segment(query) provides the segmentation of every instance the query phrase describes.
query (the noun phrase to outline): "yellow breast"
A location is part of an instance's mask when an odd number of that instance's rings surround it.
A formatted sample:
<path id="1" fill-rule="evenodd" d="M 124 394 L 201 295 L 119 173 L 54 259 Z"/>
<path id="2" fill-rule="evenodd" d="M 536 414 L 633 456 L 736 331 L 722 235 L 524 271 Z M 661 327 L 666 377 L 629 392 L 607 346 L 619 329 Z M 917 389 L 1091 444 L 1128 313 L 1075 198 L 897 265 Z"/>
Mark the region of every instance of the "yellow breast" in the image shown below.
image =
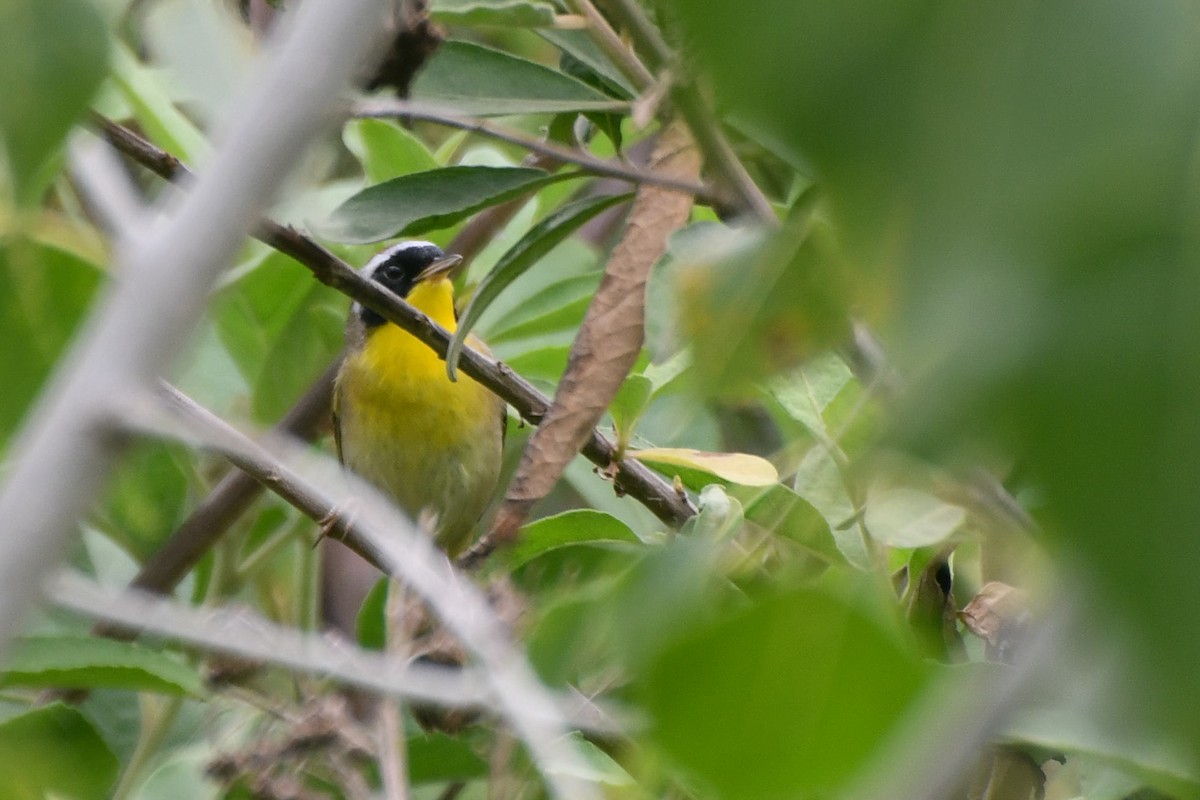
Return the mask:
<path id="1" fill-rule="evenodd" d="M 346 465 L 390 494 L 413 517 L 426 507 L 438 514 L 438 538 L 450 552 L 461 548 L 493 493 L 500 469 L 504 405 L 497 397 L 465 375 L 455 382 L 448 380 L 443 362 L 427 346 L 390 322 L 370 329 L 362 349 L 348 355 L 339 374 L 334 408 L 339 419 L 342 454 Z M 451 284 L 445 279 L 418 284 L 406 299 L 450 331 L 456 330 Z"/>

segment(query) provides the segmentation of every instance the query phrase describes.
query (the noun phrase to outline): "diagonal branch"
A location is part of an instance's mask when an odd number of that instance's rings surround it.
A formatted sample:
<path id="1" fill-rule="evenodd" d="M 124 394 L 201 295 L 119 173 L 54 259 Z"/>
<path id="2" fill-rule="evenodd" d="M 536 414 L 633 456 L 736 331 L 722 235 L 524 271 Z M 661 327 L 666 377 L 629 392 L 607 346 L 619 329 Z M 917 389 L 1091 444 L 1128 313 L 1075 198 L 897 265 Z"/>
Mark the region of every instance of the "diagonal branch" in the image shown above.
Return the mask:
<path id="1" fill-rule="evenodd" d="M 41 577 L 61 559 L 71 532 L 101 486 L 121 444 L 106 426 L 109 414 L 130 393 L 145 388 L 166 367 L 203 311 L 212 281 L 241 242 L 251 219 L 263 208 L 311 138 L 329 121 L 332 103 L 348 83 L 377 29 L 382 5 L 378 0 L 316 0 L 305 4 L 291 20 L 281 46 L 244 93 L 226 125 L 206 176 L 139 236 L 121 243 L 118 261 L 121 276 L 95 306 L 22 431 L 0 495 L 0 553 L 0 650 L 15 634 L 37 596 Z"/>
<path id="2" fill-rule="evenodd" d="M 347 541 L 360 544 L 386 574 L 396 577 L 421 595 L 450 631 L 477 657 L 499 709 L 522 737 L 555 797 L 598 798 L 583 771 L 585 763 L 569 737 L 566 708 L 540 681 L 479 588 L 457 571 L 428 535 L 416 529 L 378 490 L 332 460 L 285 441 L 261 443 L 252 441 L 179 392 L 168 388 L 163 403 L 158 395 L 131 397 L 113 420 L 127 428 L 192 439 L 217 450 L 270 484 L 272 489 L 287 497 L 313 519 L 336 520 L 350 533 Z M 353 497 L 353 514 L 339 513 L 338 502 L 341 497 Z"/>
<path id="3" fill-rule="evenodd" d="M 315 241 L 292 228 L 264 219 L 257 224 L 255 237 L 295 259 L 310 270 L 318 280 L 375 310 L 426 344 L 444 359 L 450 340 L 449 334 L 426 316 L 376 283 L 364 279 L 358 272 Z M 527 421 L 537 424 L 550 406 L 548 399 L 506 365 L 465 347 L 459 360 L 462 371 L 504 399 Z M 638 500 L 666 524 L 677 527 L 696 513 L 689 500 L 653 471 L 631 458 L 618 461 L 614 484 L 620 491 Z M 108 120 L 99 120 L 104 133 L 117 149 L 165 178 L 177 179 L 188 173 L 178 160 L 125 128 Z M 613 464 L 617 453 L 613 444 L 594 429 L 583 447 L 582 454 L 596 464 L 606 468 Z"/>

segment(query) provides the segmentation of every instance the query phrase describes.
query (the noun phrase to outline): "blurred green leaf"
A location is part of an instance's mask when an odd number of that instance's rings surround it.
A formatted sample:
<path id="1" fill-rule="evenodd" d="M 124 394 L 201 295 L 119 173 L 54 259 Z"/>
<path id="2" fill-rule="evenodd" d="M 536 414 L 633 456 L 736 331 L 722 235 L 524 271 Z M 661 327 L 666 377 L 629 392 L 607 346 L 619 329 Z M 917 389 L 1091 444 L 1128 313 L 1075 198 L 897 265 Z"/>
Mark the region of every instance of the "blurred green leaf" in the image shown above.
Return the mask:
<path id="1" fill-rule="evenodd" d="M 252 408 L 255 419 L 263 423 L 275 423 L 342 349 L 345 318 L 345 299 L 312 280 L 308 272 L 280 253 L 270 253 L 256 266 L 221 290 L 214 305 L 218 335 L 253 391 Z"/>
<path id="2" fill-rule="evenodd" d="M 487 764 L 474 750 L 470 742 L 460 737 L 452 737 L 442 733 L 432 733 L 422 736 L 411 737 L 407 742 L 409 777 L 413 784 L 420 784 L 441 781 L 455 781 L 481 777 L 487 775 Z"/>
<path id="3" fill-rule="evenodd" d="M 609 411 L 617 436 L 618 451 L 623 452 L 633 437 L 635 426 L 648 405 L 651 397 L 653 385 L 649 379 L 642 375 L 628 375 L 609 405 Z"/>
<path id="4" fill-rule="evenodd" d="M 0 243 L 0 325 L 12 351 L 20 356 L 0 359 L 0 384 L 5 388 L 0 394 L 0 452 L 7 448 L 8 442 L 85 312 L 100 281 L 100 273 L 95 265 L 57 249 L 36 245 L 26 240 L 13 238 Z"/>
<path id="5" fill-rule="evenodd" d="M 7 0 L 0 8 L 0 125 L 0 136 L 7 152 L 7 164 L 17 202 L 25 206 L 35 204 L 50 178 L 50 157 L 58 151 L 72 125 L 82 116 L 106 73 L 108 38 L 105 22 L 90 3 L 79 0 Z"/>
<path id="6" fill-rule="evenodd" d="M 531 349 L 505 358 L 506 363 L 517 373 L 530 380 L 539 380 L 555 386 L 565 370 L 570 350 L 569 344 Z"/>
<path id="7" fill-rule="evenodd" d="M 413 134 L 390 121 L 373 119 L 355 119 L 346 123 L 342 134 L 344 143 L 360 162 L 369 182 L 374 185 L 404 175 L 436 169 L 440 166 L 423 142 Z"/>
<path id="8" fill-rule="evenodd" d="M 631 198 L 633 194 L 624 194 L 584 198 L 567 204 L 540 221 L 500 258 L 496 265 L 476 288 L 468 306 L 461 316 L 458 328 L 450 345 L 446 360 L 448 373 L 454 377 L 459 353 L 466 338 L 494 298 L 538 262 L 551 250 L 599 213 Z"/>
<path id="9" fill-rule="evenodd" d="M 100 511 L 101 529 L 112 539 L 143 563 L 172 532 L 183 517 L 189 492 L 189 473 L 184 466 L 189 460 L 183 447 L 147 441 L 139 443 L 127 451 L 116 468 L 111 472 L 105 501 Z"/>
<path id="10" fill-rule="evenodd" d="M 747 520 L 796 543 L 823 562 L 831 564 L 844 564 L 846 559 L 837 546 L 829 524 L 823 515 L 810 503 L 788 487 L 778 484 L 763 488 L 730 487 L 729 492 L 743 503 Z"/>
<path id="11" fill-rule="evenodd" d="M 832 795 L 854 776 L 896 724 L 925 684 L 925 673 L 916 657 L 898 644 L 899 637 L 880 627 L 876 618 L 852 604 L 813 590 L 797 590 L 761 602 L 700 629 L 665 651 L 650 668 L 641 690 L 653 719 L 652 736 L 672 759 L 712 785 L 724 798 L 776 798 Z"/>
<path id="12" fill-rule="evenodd" d="M 576 236 L 565 240 L 544 257 L 537 268 L 526 272 L 503 293 L 496 297 L 482 316 L 478 326 L 489 341 L 494 331 L 501 330 L 515 321 L 527 318 L 526 307 L 534 298 L 554 284 L 583 275 L 591 275 L 593 279 L 590 292 L 594 291 L 602 275 L 599 253 Z M 492 265 L 524 234 L 524 227 L 496 252 Z M 552 304 L 542 311 L 554 308 Z"/>
<path id="13" fill-rule="evenodd" d="M 107 687 L 174 694 L 202 695 L 203 685 L 198 673 L 178 659 L 133 643 L 95 637 L 75 636 L 42 636 L 24 638 L 17 641 L 0 674 L 0 685 L 84 689 Z"/>
<path id="14" fill-rule="evenodd" d="M 359 645 L 366 649 L 381 651 L 385 649 L 387 644 L 387 631 L 386 608 L 390 582 L 388 578 L 379 578 L 372 587 L 363 601 L 356 619 L 356 638 Z"/>
<path id="15" fill-rule="evenodd" d="M 592 110 L 620 110 L 628 105 L 609 98 L 580 82 L 552 69 L 501 51 L 462 41 L 446 41 L 413 82 L 412 96 L 416 100 L 448 105 L 461 112 L 477 115 L 503 115 L 523 113 L 551 113 Z"/>
<path id="16" fill-rule="evenodd" d="M 230 795 L 222 791 L 217 783 L 209 774 L 207 769 L 211 764 L 215 754 L 211 746 L 204 743 L 170 750 L 165 759 L 156 763 L 155 767 L 132 795 L 132 800 L 162 800 L 167 797 L 173 800 L 229 800 Z"/>
<path id="17" fill-rule="evenodd" d="M 441 23 L 468 26 L 496 26 L 532 28 L 551 26 L 554 22 L 555 8 L 552 4 L 538 0 L 435 0 L 430 10 L 430 17 Z"/>
<path id="18" fill-rule="evenodd" d="M 595 43 L 586 31 L 558 28 L 548 28 L 537 31 L 538 35 L 557 46 L 562 51 L 586 66 L 610 84 L 620 88 L 625 98 L 632 99 L 639 94 L 628 80 Z"/>
<path id="19" fill-rule="evenodd" d="M 866 509 L 866 522 L 868 530 L 873 537 L 891 546 L 901 548 L 919 548 L 939 543 L 951 536 L 966 521 L 966 512 L 961 507 L 949 504 L 929 493 L 905 486 L 875 487 L 870 493 Z"/>
<path id="20" fill-rule="evenodd" d="M 48 797 L 62 797 L 74 800 L 106 800 L 117 777 L 119 763 L 95 730 L 77 710 L 57 703 L 0 722 L 0 796 L 14 800 L 44 800 Z"/>
<path id="21" fill-rule="evenodd" d="M 120 90 L 122 96 L 132 109 L 137 122 L 150 140 L 188 164 L 196 165 L 211 149 L 204 135 L 189 118 L 176 107 L 166 85 L 162 72 L 141 63 L 125 44 L 117 43 L 113 51 L 113 80 Z"/>
<path id="22" fill-rule="evenodd" d="M 902 374 L 911 376 L 895 435 L 927 456 L 953 458 L 997 445 L 1015 457 L 1044 493 L 1049 532 L 1069 547 L 1101 592 L 1131 618 L 1166 713 L 1200 743 L 1200 691 L 1191 666 L 1200 662 L 1200 637 L 1179 635 L 1178 620 L 1200 616 L 1193 564 L 1200 560 L 1200 499 L 1186 476 L 1200 475 L 1200 433 L 1192 407 L 1200 391 L 1200 254 L 1194 241 L 1196 98 L 1200 93 L 1200 6 L 1169 0 L 1149 8 L 1111 0 L 1027 0 L 993 5 L 881 0 L 801 3 L 767 0 L 750 19 L 733 6 L 689 1 L 678 3 L 685 35 L 710 71 L 721 105 L 813 165 L 851 258 L 876 279 L 891 305 L 891 351 Z"/>
<path id="23" fill-rule="evenodd" d="M 865 547 L 865 532 L 862 527 L 862 513 L 858 505 L 847 489 L 846 480 L 837 464 L 824 447 L 815 446 L 805 455 L 797 469 L 793 482 L 796 493 L 820 512 L 828 524 L 840 551 L 856 566 L 865 569 L 871 565 L 871 558 Z"/>
<path id="24" fill-rule="evenodd" d="M 504 556 L 504 564 L 509 570 L 514 570 L 551 550 L 575 545 L 603 543 L 639 543 L 639 539 L 625 523 L 603 512 L 590 509 L 577 509 L 537 520 L 523 527 L 516 544 L 507 550 Z"/>
<path id="25" fill-rule="evenodd" d="M 681 327 L 692 341 L 697 384 L 705 393 L 722 397 L 751 397 L 759 380 L 839 343 L 846 333 L 850 278 L 838 254 L 834 237 L 828 226 L 812 224 L 801 215 L 776 234 L 757 241 L 722 233 L 706 244 L 704 236 L 698 233 L 678 256 L 677 281 L 682 303 Z"/>
<path id="26" fill-rule="evenodd" d="M 840 357 L 833 353 L 827 353 L 818 356 L 792 372 L 776 377 L 769 384 L 772 394 L 788 414 L 815 434 L 824 437 L 827 433 L 824 411 L 852 379 L 852 374 Z"/>
<path id="27" fill-rule="evenodd" d="M 1072 695 L 1084 687 L 1073 687 L 1065 696 L 1026 706 L 1005 726 L 1005 736 L 1011 740 L 1051 751 L 1078 755 L 1117 768 L 1173 796 L 1184 797 L 1200 796 L 1200 781 L 1193 761 L 1177 742 L 1128 715 L 1118 718 L 1097 709 L 1096 697 L 1087 705 L 1074 705 Z M 1115 684 L 1109 684 L 1109 690 L 1124 694 Z M 1102 722 L 1096 717 L 1107 717 Z"/>
<path id="28" fill-rule="evenodd" d="M 555 330 L 577 327 L 604 273 L 597 271 L 567 278 L 551 284 L 527 297 L 520 306 L 509 311 L 502 320 L 498 320 L 493 324 L 489 333 L 489 341 L 500 342 Z"/>
<path id="29" fill-rule="evenodd" d="M 364 189 L 340 205 L 320 228 L 321 234 L 336 241 L 360 244 L 379 241 L 403 234 L 417 234 L 447 226 L 485 208 L 537 190 L 548 184 L 577 177 L 574 173 L 549 174 L 537 169 L 512 167 L 455 166 L 406 175 Z"/>

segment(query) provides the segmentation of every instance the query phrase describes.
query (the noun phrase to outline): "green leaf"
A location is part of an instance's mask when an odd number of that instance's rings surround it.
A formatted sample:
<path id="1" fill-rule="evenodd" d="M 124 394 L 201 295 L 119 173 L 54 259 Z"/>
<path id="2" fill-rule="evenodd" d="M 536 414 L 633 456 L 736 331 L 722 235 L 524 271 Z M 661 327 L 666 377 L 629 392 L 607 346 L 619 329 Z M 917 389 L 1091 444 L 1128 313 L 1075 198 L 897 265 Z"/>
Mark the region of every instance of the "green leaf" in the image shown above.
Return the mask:
<path id="1" fill-rule="evenodd" d="M 1193 2 L 1166 0 L 1147 13 L 1118 0 L 1030 0 L 977 6 L 909 0 L 802 3 L 768 0 L 749 19 L 734 4 L 679 3 L 681 29 L 712 78 L 719 106 L 755 124 L 767 140 L 811 163 L 851 259 L 887 289 L 889 349 L 907 383 L 894 430 L 925 458 L 953 459 L 998 448 L 1035 479 L 1053 537 L 1102 601 L 1087 604 L 1098 628 L 1123 619 L 1147 668 L 1144 679 L 1192 743 L 1200 741 L 1200 636 L 1181 634 L 1179 621 L 1200 617 L 1195 571 L 1200 505 L 1187 477 L 1200 474 L 1200 428 L 1189 411 L 1200 391 L 1200 334 L 1194 288 L 1199 265 L 1191 216 L 1200 72 L 1200 27 Z"/>
<path id="2" fill-rule="evenodd" d="M 570 350 L 570 345 L 560 345 L 535 348 L 504 358 L 505 362 L 516 372 L 529 380 L 541 381 L 555 386 L 565 370 Z"/>
<path id="3" fill-rule="evenodd" d="M 525 113 L 556 113 L 568 111 L 616 111 L 627 107 L 626 103 L 614 101 L 584 84 L 550 68 L 503 52 L 463 41 L 446 41 L 419 74 L 411 90 L 414 99 L 453 107 L 456 111 L 477 115 L 505 115 Z"/>
<path id="4" fill-rule="evenodd" d="M 579 177 L 574 173 L 549 174 L 537 169 L 514 167 L 453 166 L 403 176 L 367 188 L 357 193 L 340 205 L 320 228 L 322 235 L 337 241 L 360 244 L 379 241 L 403 234 L 411 235 L 446 227 L 483 209 L 535 191 L 554 182 Z"/>
<path id="5" fill-rule="evenodd" d="M 387 647 L 387 633 L 386 606 L 389 590 L 390 580 L 386 577 L 378 579 L 362 603 L 356 619 L 356 637 L 360 646 L 366 649 L 381 651 Z"/>
<path id="6" fill-rule="evenodd" d="M 206 743 L 200 743 L 170 750 L 161 754 L 161 758 L 155 760 L 155 767 L 132 795 L 132 800 L 162 800 L 167 797 L 176 800 L 229 800 L 234 796 L 225 792 L 207 770 L 216 755 L 213 746 Z"/>
<path id="7" fill-rule="evenodd" d="M 72 125 L 83 114 L 106 73 L 108 38 L 105 22 L 90 3 L 79 0 L 7 0 L 0 8 L 0 125 L 0 137 L 6 149 L 8 169 L 19 204 L 34 205 L 49 180 L 50 157 L 58 151 Z"/>
<path id="8" fill-rule="evenodd" d="M 697 384 L 707 394 L 738 399 L 755 395 L 761 379 L 802 363 L 805 359 L 841 343 L 847 334 L 847 311 L 852 281 L 832 229 L 812 218 L 811 208 L 786 223 L 776 234 L 757 236 L 705 226 L 682 242 L 677 256 L 681 262 L 675 269 L 681 302 L 680 328 L 691 339 Z"/>
<path id="9" fill-rule="evenodd" d="M 502 256 L 492 270 L 477 287 L 467 308 L 460 319 L 458 328 L 449 347 L 446 361 L 448 373 L 454 378 L 459 353 L 466 338 L 484 312 L 500 293 L 544 257 L 556 246 L 598 214 L 631 198 L 633 193 L 619 195 L 585 198 L 566 204 L 539 222 Z"/>
<path id="10" fill-rule="evenodd" d="M 441 23 L 472 27 L 479 26 L 498 26 L 528 28 L 550 27 L 554 23 L 555 9 L 552 4 L 538 0 L 436 0 L 430 10 L 430 17 Z"/>
<path id="11" fill-rule="evenodd" d="M 1138 710 L 1124 715 L 1110 715 L 1101 710 L 1106 704 L 1101 699 L 1113 695 L 1124 699 L 1127 685 L 1110 680 L 1088 703 L 1081 702 L 1081 697 L 1093 683 L 1072 687 L 1045 703 L 1029 704 L 1016 712 L 1003 731 L 1006 738 L 1052 751 L 1078 755 L 1119 769 L 1173 796 L 1192 797 L 1200 795 L 1200 776 L 1188 751 L 1156 726 L 1147 724 Z"/>
<path id="12" fill-rule="evenodd" d="M 823 562 L 831 564 L 842 564 L 847 562 L 836 543 L 830 525 L 820 511 L 798 494 L 786 486 L 776 484 L 765 488 L 729 487 L 730 494 L 740 499 L 745 509 L 746 519 L 782 537 L 789 539 Z"/>
<path id="13" fill-rule="evenodd" d="M 609 405 L 609 413 L 612 418 L 618 441 L 618 450 L 623 452 L 632 438 L 637 422 L 647 407 L 651 398 L 653 385 L 649 378 L 642 375 L 628 375 Z"/>
<path id="14" fill-rule="evenodd" d="M 203 694 L 203 684 L 197 672 L 178 659 L 133 643 L 95 637 L 73 636 L 24 637 L 18 641 L 0 673 L 0 686 L 58 687 L 74 689 L 115 688 L 175 694 Z"/>
<path id="15" fill-rule="evenodd" d="M 342 348 L 346 304 L 344 299 L 312 280 L 311 274 L 284 255 L 271 252 L 255 266 L 219 292 L 214 307 L 218 335 L 253 391 L 252 406 L 255 418 L 262 423 L 275 423 Z"/>
<path id="16" fill-rule="evenodd" d="M 103 800 L 108 797 L 118 773 L 118 761 L 96 731 L 80 712 L 58 703 L 0 722 L 0 795 L 10 800 L 45 800 L 49 797 L 71 798 L 75 800 Z"/>
<path id="17" fill-rule="evenodd" d="M 466 780 L 486 776 L 487 765 L 466 740 L 460 737 L 451 737 L 441 732 L 418 737 L 413 737 L 408 740 L 409 779 L 415 784 L 448 781 Z"/>
<path id="18" fill-rule="evenodd" d="M 343 140 L 347 147 L 360 162 L 370 183 L 377 184 L 404 175 L 436 169 L 440 166 L 423 142 L 411 133 L 390 121 L 373 119 L 356 119 L 348 122 L 343 129 Z"/>
<path id="19" fill-rule="evenodd" d="M 553 28 L 536 31 L 539 35 L 592 70 L 608 82 L 620 88 L 628 98 L 637 97 L 638 93 L 636 89 L 595 43 L 586 30 L 577 30 Z"/>
<path id="20" fill-rule="evenodd" d="M 0 359 L 0 384 L 5 388 L 0 393 L 0 453 L 6 448 L 26 409 L 33 400 L 87 309 L 100 281 L 101 274 L 96 266 L 60 250 L 38 245 L 23 239 L 10 238 L 0 244 L 0 327 L 8 341 L 21 343 L 21 356 Z"/>
<path id="21" fill-rule="evenodd" d="M 211 148 L 203 134 L 190 119 L 176 107 L 164 83 L 164 78 L 161 72 L 141 64 L 124 43 L 118 43 L 114 48 L 113 79 L 125 100 L 133 110 L 134 117 L 149 139 L 186 163 L 194 164 L 209 153 Z"/>
<path id="22" fill-rule="evenodd" d="M 840 357 L 833 353 L 827 353 L 816 357 L 792 372 L 778 377 L 770 381 L 770 391 L 788 414 L 818 436 L 823 436 L 827 433 L 824 415 L 825 410 L 851 380 L 853 375 Z"/>
<path id="23" fill-rule="evenodd" d="M 864 569 L 871 566 L 871 558 L 865 547 L 864 541 L 866 534 L 862 527 L 860 511 L 848 492 L 839 467 L 823 446 L 817 446 L 810 449 L 797 469 L 794 480 L 794 488 L 797 494 L 819 511 L 828 524 L 839 549 L 853 565 Z"/>
<path id="24" fill-rule="evenodd" d="M 831 796 L 857 774 L 909 707 L 926 680 L 918 658 L 898 644 L 900 637 L 879 627 L 876 617 L 851 603 L 811 590 L 799 590 L 758 603 L 705 627 L 667 649 L 650 668 L 642 688 L 653 721 L 652 734 L 672 759 L 708 782 L 725 798 Z"/>
<path id="25" fill-rule="evenodd" d="M 537 520 L 522 527 L 517 543 L 505 554 L 505 566 L 511 571 L 552 550 L 560 548 L 584 544 L 610 543 L 639 543 L 639 539 L 625 523 L 603 512 L 590 509 L 577 509 Z"/>
<path id="26" fill-rule="evenodd" d="M 913 488 L 898 486 L 870 492 L 866 509 L 866 524 L 871 535 L 878 540 L 897 548 L 919 548 L 939 543 L 953 534 L 966 520 L 966 512 L 962 508 L 945 502 L 930 494 Z"/>
<path id="27" fill-rule="evenodd" d="M 126 453 L 115 470 L 110 474 L 108 491 L 101 513 L 101 530 L 141 562 L 145 561 L 171 533 L 183 517 L 189 490 L 189 472 L 184 465 L 190 463 L 185 449 L 180 446 L 148 441 L 138 443 Z"/>

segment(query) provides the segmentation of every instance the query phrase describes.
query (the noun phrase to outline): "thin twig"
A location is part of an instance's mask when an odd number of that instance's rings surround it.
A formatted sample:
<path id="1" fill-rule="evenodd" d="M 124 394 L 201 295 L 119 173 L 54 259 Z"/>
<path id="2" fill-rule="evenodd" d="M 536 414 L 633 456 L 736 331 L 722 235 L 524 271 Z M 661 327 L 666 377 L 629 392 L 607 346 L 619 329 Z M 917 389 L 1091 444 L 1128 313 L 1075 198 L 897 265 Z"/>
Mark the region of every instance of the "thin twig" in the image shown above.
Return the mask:
<path id="1" fill-rule="evenodd" d="M 426 316 L 376 283 L 366 280 L 355 270 L 312 239 L 293 229 L 268 220 L 260 220 L 255 236 L 310 269 L 318 280 L 375 310 L 429 346 L 444 360 L 450 338 L 449 334 Z M 606 468 L 616 463 L 615 487 L 639 501 L 669 526 L 678 527 L 696 512 L 692 503 L 658 475 L 634 459 L 617 460 L 614 445 L 594 430 L 581 453 L 594 463 Z M 506 365 L 465 347 L 459 360 L 462 371 L 504 399 L 527 421 L 537 424 L 549 406 L 549 400 Z M 102 119 L 100 124 L 110 142 L 129 157 L 169 179 L 181 178 L 187 171 L 178 160 L 122 126 Z"/>
<path id="2" fill-rule="evenodd" d="M 437 107 L 405 100 L 373 100 L 356 103 L 351 114 L 358 118 L 406 118 L 431 122 L 486 136 L 510 143 L 531 151 L 552 157 L 562 162 L 580 166 L 585 173 L 641 184 L 650 184 L 691 194 L 702 202 L 711 203 L 718 201 L 710 188 L 697 183 L 682 181 L 648 171 L 626 166 L 619 162 L 601 159 L 579 150 L 568 148 L 511 131 L 483 120 L 462 116 Z"/>

